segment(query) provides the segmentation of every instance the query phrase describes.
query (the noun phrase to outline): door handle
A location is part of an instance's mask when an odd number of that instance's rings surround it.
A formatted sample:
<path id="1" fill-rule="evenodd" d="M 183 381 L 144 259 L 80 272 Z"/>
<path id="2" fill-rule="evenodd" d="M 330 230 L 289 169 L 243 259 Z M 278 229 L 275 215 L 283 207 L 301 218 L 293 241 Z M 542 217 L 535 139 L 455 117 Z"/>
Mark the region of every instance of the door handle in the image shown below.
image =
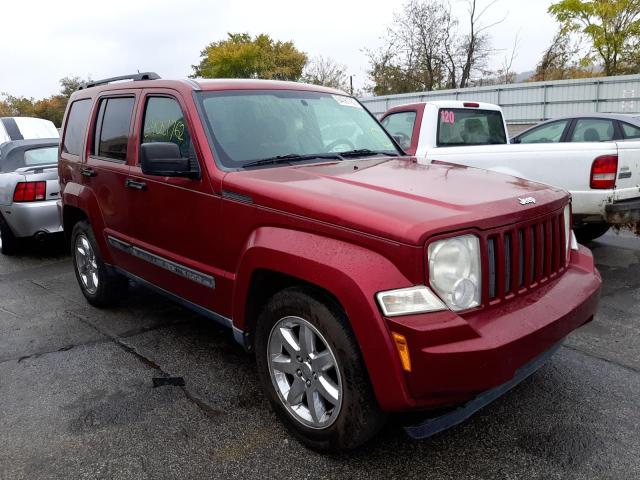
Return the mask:
<path id="1" fill-rule="evenodd" d="M 142 190 L 146 189 L 146 183 L 144 182 L 140 182 L 127 178 L 125 182 L 125 186 L 129 188 L 137 189 L 138 190 Z"/>
<path id="2" fill-rule="evenodd" d="M 97 173 L 93 168 L 87 167 L 82 167 L 80 170 L 81 175 L 85 176 L 86 177 L 94 177 L 98 174 Z"/>

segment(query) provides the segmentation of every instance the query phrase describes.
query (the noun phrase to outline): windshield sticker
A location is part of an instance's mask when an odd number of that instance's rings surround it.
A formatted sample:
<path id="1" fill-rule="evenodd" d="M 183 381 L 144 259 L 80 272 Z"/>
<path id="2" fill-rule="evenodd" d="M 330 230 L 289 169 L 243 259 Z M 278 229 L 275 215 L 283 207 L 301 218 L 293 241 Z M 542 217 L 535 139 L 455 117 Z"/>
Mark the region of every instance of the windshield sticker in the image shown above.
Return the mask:
<path id="1" fill-rule="evenodd" d="M 455 124 L 455 113 L 452 111 L 445 110 L 441 110 L 440 114 L 441 116 L 441 121 L 444 123 L 453 124 L 451 125 Z"/>
<path id="2" fill-rule="evenodd" d="M 358 102 L 353 98 L 345 96 L 339 95 L 332 95 L 332 96 L 336 101 L 339 105 L 344 106 L 359 108 L 360 106 Z"/>

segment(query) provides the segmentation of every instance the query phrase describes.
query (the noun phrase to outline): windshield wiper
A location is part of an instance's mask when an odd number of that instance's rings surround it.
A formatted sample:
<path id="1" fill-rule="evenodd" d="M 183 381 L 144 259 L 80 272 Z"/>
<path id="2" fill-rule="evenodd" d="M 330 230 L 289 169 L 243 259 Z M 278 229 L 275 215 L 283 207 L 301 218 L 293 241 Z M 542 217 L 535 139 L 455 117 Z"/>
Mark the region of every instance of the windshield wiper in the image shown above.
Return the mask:
<path id="1" fill-rule="evenodd" d="M 336 153 L 334 154 L 309 154 L 305 155 L 297 154 L 292 154 L 280 155 L 257 160 L 252 161 L 244 164 L 242 168 L 250 167 L 283 163 L 317 159 L 322 159 L 343 160 L 341 154 Z"/>
<path id="2" fill-rule="evenodd" d="M 343 152 L 339 152 L 339 155 L 345 158 L 349 158 L 370 156 L 377 155 L 394 156 L 398 156 L 398 154 L 394 152 L 382 151 L 377 151 L 368 149 L 357 149 Z"/>

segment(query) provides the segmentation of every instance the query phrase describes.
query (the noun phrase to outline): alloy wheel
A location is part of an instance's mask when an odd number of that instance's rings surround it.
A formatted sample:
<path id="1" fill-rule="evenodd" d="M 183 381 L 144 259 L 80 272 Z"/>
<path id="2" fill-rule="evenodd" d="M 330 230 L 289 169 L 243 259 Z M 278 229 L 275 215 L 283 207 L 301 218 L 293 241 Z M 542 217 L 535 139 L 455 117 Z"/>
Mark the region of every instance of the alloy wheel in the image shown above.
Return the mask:
<path id="1" fill-rule="evenodd" d="M 75 246 L 75 253 L 76 267 L 83 287 L 88 293 L 92 295 L 96 293 L 99 285 L 98 266 L 95 254 L 90 242 L 85 234 L 80 234 L 76 237 Z"/>
<path id="2" fill-rule="evenodd" d="M 318 330 L 308 320 L 295 316 L 287 316 L 276 322 L 269 335 L 267 352 L 270 378 L 282 403 L 292 417 L 307 427 L 318 429 L 325 428 L 333 424 L 339 414 L 343 398 L 343 388 L 338 363 L 330 345 Z"/>

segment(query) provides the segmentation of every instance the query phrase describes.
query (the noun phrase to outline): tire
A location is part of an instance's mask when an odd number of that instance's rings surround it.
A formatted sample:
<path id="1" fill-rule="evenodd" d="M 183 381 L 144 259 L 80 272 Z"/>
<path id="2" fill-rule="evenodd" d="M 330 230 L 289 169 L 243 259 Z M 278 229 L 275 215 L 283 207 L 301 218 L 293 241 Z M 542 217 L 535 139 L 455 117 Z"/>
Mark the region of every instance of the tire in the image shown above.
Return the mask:
<path id="1" fill-rule="evenodd" d="M 18 240 L 11 231 L 9 227 L 2 217 L 0 217 L 0 229 L 1 249 L 1 253 L 8 256 L 13 255 L 18 252 L 19 248 L 19 244 Z"/>
<path id="2" fill-rule="evenodd" d="M 588 243 L 600 237 L 606 233 L 609 229 L 610 225 L 604 222 L 600 222 L 598 223 L 586 223 L 579 226 L 574 227 L 574 232 L 579 243 L 584 244 Z"/>
<path id="3" fill-rule="evenodd" d="M 295 436 L 312 449 L 325 452 L 353 449 L 363 444 L 374 436 L 385 423 L 386 415 L 379 409 L 354 335 L 343 310 L 336 302 L 309 288 L 292 287 L 281 291 L 272 297 L 263 310 L 257 322 L 255 336 L 255 350 L 260 381 L 268 399 L 279 418 Z M 302 346 L 300 358 L 293 358 L 289 342 L 285 348 L 282 331 L 288 331 L 300 337 L 311 331 L 315 339 L 313 349 Z M 291 387 L 288 392 L 304 390 L 300 395 L 300 404 L 296 400 L 289 404 L 285 395 L 287 384 Z M 313 399 L 315 418 L 311 412 L 309 398 Z M 289 372 L 276 371 L 274 365 Z M 333 403 L 326 400 L 330 397 L 339 401 Z M 310 349 L 309 358 L 302 358 Z M 334 365 L 325 370 L 330 362 Z M 326 395 L 330 391 L 337 395 Z"/>
<path id="4" fill-rule="evenodd" d="M 71 237 L 71 249 L 74 271 L 82 293 L 91 305 L 102 308 L 117 304 L 126 294 L 128 283 L 127 279 L 115 272 L 103 262 L 90 224 L 86 221 L 80 221 L 73 226 Z"/>

